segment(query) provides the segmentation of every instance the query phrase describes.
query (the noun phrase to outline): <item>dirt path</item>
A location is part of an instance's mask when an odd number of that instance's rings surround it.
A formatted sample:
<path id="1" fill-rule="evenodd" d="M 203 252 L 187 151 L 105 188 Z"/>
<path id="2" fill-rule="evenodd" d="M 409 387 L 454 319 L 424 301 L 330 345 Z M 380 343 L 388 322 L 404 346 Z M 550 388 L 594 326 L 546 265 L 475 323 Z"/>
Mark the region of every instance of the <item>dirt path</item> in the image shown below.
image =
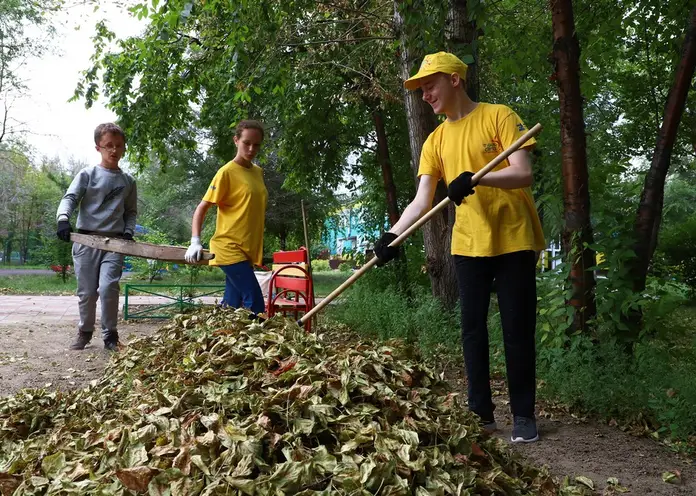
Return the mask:
<path id="1" fill-rule="evenodd" d="M 30 324 L 0 324 L 0 396 L 10 395 L 25 387 L 38 388 L 49 388 L 65 390 L 82 387 L 101 376 L 110 356 L 103 348 L 103 342 L 96 334 L 89 346 L 81 351 L 72 351 L 67 348 L 76 333 L 75 323 L 64 322 L 54 323 L 37 322 Z M 119 330 L 122 342 L 154 332 L 161 323 L 120 323 Z"/>
<path id="2" fill-rule="evenodd" d="M 536 443 L 513 445 L 514 449 L 536 464 L 548 466 L 552 474 L 558 478 L 583 476 L 592 480 L 597 494 L 602 494 L 607 487 L 608 478 L 617 478 L 621 486 L 630 490 L 624 494 L 672 496 L 696 495 L 696 469 L 691 461 L 676 455 L 665 446 L 648 438 L 639 438 L 613 427 L 593 421 L 581 421 L 565 414 L 543 413 L 537 421 L 541 440 Z M 512 424 L 506 387 L 504 380 L 494 380 L 493 384 L 496 420 L 499 430 L 495 435 L 507 441 L 511 437 Z M 445 374 L 465 396 L 466 388 L 463 369 L 451 367 Z M 681 483 L 677 485 L 662 481 L 663 472 L 678 470 L 681 475 Z"/>

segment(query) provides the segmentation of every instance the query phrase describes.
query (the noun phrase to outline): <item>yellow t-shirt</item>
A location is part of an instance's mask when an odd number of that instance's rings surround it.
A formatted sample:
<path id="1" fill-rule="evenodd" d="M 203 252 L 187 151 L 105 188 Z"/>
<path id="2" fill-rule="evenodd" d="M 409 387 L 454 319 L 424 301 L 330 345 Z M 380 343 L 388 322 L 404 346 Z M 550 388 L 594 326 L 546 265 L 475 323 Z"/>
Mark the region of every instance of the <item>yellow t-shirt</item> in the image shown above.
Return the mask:
<path id="1" fill-rule="evenodd" d="M 216 257 L 210 261 L 210 265 L 229 265 L 247 260 L 256 265 L 261 265 L 263 252 L 263 239 L 267 198 L 267 190 L 264 182 L 262 169 L 255 165 L 247 169 L 231 160 L 217 171 L 203 200 L 215 204 L 218 208 L 215 233 L 210 242 L 211 251 Z"/>
<path id="2" fill-rule="evenodd" d="M 456 218 L 452 233 L 451 254 L 478 257 L 488 257 L 525 250 L 542 250 L 545 246 L 543 232 L 530 188 L 511 189 L 477 186 L 474 194 L 466 197 L 460 206 L 456 207 Z M 430 175 L 448 184 L 464 171 L 477 172 L 526 132 L 527 128 L 516 113 L 507 106 L 479 103 L 471 113 L 456 122 L 445 121 L 429 135 L 422 149 L 418 175 Z M 493 170 L 500 170 L 510 165 L 506 159 Z M 536 142 L 532 137 L 522 148 L 532 148 Z"/>

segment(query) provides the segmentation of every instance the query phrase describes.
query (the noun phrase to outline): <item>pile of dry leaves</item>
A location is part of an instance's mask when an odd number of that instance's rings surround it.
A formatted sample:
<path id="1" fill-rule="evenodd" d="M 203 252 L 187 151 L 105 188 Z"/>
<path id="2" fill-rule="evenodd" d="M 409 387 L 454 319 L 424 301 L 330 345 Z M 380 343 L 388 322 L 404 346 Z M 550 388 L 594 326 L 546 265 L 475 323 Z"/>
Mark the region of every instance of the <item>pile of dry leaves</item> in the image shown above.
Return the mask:
<path id="1" fill-rule="evenodd" d="M 499 441 L 482 435 L 475 419 L 459 405 L 446 383 L 433 370 L 401 348 L 367 344 L 338 345 L 326 338 L 306 334 L 293 322 L 276 317 L 262 324 L 250 323 L 243 314 L 216 308 L 177 317 L 152 337 L 136 341 L 113 359 L 102 378 L 81 391 L 66 392 L 27 390 L 0 400 L 0 494 L 198 495 L 235 494 L 253 495 L 313 494 L 450 495 L 481 494 L 576 494 L 572 488 L 559 489 L 546 472 L 523 463 Z"/>

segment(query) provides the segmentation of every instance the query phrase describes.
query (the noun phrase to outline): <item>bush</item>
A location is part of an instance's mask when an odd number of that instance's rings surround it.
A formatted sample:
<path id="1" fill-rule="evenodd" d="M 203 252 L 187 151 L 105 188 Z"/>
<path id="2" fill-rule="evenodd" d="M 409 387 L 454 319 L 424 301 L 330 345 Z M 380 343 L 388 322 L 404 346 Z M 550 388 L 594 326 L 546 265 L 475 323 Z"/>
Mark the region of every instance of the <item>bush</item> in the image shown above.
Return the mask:
<path id="1" fill-rule="evenodd" d="M 47 231 L 41 234 L 41 238 L 42 243 L 40 248 L 35 250 L 32 257 L 35 261 L 48 267 L 54 266 L 58 266 L 62 268 L 61 272 L 56 273 L 62 278 L 64 283 L 67 283 L 68 278 L 72 273 L 72 243 L 68 243 L 58 239 L 52 231 Z"/>
<path id="2" fill-rule="evenodd" d="M 586 337 L 574 337 L 568 349 L 550 348 L 540 348 L 538 374 L 544 385 L 539 391 L 541 398 L 552 399 L 605 419 L 633 420 L 641 416 L 645 418 L 662 433 L 674 439 L 686 439 L 696 433 L 696 389 L 692 379 L 696 373 L 696 357 L 690 349 L 677 354 L 662 340 L 647 340 L 637 345 L 633 355 L 628 355 L 613 343 L 592 344 Z"/>
<path id="3" fill-rule="evenodd" d="M 696 292 L 696 214 L 683 222 L 673 224 L 663 229 L 660 234 L 658 247 L 653 265 L 660 275 L 673 278 L 688 285 L 692 290 Z"/>
<path id="4" fill-rule="evenodd" d="M 329 261 L 325 259 L 320 259 L 316 260 L 312 260 L 311 264 L 313 272 L 326 272 L 331 271 L 330 264 L 329 266 Z"/>
<path id="5" fill-rule="evenodd" d="M 352 260 L 347 260 L 342 262 L 339 266 L 339 271 L 342 272 L 346 273 L 352 271 L 354 264 Z"/>
<path id="6" fill-rule="evenodd" d="M 459 349 L 459 326 L 457 312 L 447 312 L 430 292 L 419 287 L 411 287 L 409 297 L 400 291 L 391 277 L 380 270 L 376 270 L 366 276 L 347 291 L 339 304 L 330 306 L 329 316 L 346 324 L 354 330 L 366 335 L 375 336 L 382 340 L 402 339 L 411 344 L 418 344 L 422 351 L 429 354 L 439 351 L 453 352 Z"/>

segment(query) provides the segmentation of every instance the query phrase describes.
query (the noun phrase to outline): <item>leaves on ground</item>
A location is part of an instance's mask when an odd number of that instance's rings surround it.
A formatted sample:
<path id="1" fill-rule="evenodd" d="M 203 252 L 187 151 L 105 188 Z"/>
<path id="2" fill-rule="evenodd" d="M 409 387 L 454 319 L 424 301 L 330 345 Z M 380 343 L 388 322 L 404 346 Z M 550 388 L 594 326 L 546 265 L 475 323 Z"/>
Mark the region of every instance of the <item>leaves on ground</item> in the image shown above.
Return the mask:
<path id="1" fill-rule="evenodd" d="M 0 495 L 12 494 L 189 495 L 237 494 L 242 495 L 324 494 L 443 495 L 488 494 L 583 494 L 578 486 L 557 487 L 546 471 L 524 464 L 502 441 L 485 436 L 474 417 L 463 409 L 445 381 L 411 352 L 398 346 L 331 342 L 330 338 L 306 334 L 293 322 L 276 317 L 262 324 L 248 322 L 243 313 L 213 308 L 179 316 L 151 337 L 138 340 L 113 358 L 103 377 L 81 391 L 23 390 L 15 396 L 0 399 Z"/>

